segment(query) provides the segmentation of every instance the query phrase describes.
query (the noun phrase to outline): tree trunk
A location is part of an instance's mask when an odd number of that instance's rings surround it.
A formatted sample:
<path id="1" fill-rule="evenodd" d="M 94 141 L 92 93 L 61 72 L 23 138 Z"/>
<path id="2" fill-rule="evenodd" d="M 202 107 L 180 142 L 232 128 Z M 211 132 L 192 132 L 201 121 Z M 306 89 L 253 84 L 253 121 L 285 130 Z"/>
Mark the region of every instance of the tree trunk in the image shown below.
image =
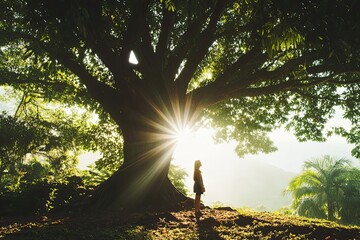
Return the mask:
<path id="1" fill-rule="evenodd" d="M 116 116 L 112 115 L 113 119 L 121 126 L 122 135 L 124 140 L 124 163 L 113 176 L 112 176 L 97 188 L 92 198 L 92 205 L 97 209 L 110 209 L 114 210 L 129 209 L 164 209 L 173 208 L 186 201 L 188 206 L 192 206 L 191 201 L 173 186 L 168 177 L 170 163 L 176 144 L 175 134 L 178 129 L 183 127 L 185 123 L 190 125 L 199 115 L 195 103 L 189 98 L 184 95 L 179 97 L 176 90 L 169 86 L 162 86 L 157 80 L 151 80 L 147 88 L 142 88 L 139 94 L 132 95 L 132 92 L 127 92 L 127 107 L 120 110 L 116 110 L 116 104 L 108 107 L 115 107 L 111 112 L 120 114 Z M 160 84 L 155 87 L 155 83 Z"/>
<path id="2" fill-rule="evenodd" d="M 328 200 L 327 207 L 328 216 L 328 220 L 333 221 L 335 220 L 334 213 L 334 201 L 330 200 Z"/>
<path id="3" fill-rule="evenodd" d="M 133 121 L 123 129 L 124 145 L 124 163 L 109 179 L 104 182 L 96 189 L 92 199 L 91 204 L 95 209 L 112 210 L 137 210 L 152 209 L 156 210 L 174 208 L 189 199 L 176 189 L 170 181 L 168 177 L 168 173 L 171 159 L 175 144 L 174 137 L 163 131 L 154 128 L 144 124 L 140 125 L 136 124 L 136 121 Z"/>

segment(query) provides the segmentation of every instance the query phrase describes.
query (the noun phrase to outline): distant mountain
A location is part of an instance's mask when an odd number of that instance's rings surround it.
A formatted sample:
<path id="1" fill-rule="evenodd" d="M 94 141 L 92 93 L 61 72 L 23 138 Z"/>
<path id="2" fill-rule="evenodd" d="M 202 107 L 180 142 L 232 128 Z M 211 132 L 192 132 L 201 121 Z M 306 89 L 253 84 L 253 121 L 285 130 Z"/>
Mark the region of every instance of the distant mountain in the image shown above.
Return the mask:
<path id="1" fill-rule="evenodd" d="M 247 206 L 254 208 L 265 207 L 266 210 L 272 211 L 291 204 L 291 196 L 288 194 L 284 195 L 282 191 L 287 188 L 289 181 L 297 174 L 293 173 L 287 172 L 279 168 L 253 160 L 239 160 L 244 163 L 242 170 L 241 168 L 236 179 L 238 183 L 239 192 L 234 191 L 234 195 L 235 199 L 233 200 L 236 205 Z"/>
<path id="2" fill-rule="evenodd" d="M 205 182 L 207 186 L 207 191 L 203 198 L 206 204 L 218 202 L 235 207 L 248 207 L 255 209 L 271 211 L 278 210 L 279 208 L 289 206 L 291 203 L 291 196 L 288 194 L 284 195 L 283 192 L 286 188 L 289 182 L 296 174 L 288 172 L 274 166 L 254 160 L 237 159 L 233 161 L 225 166 L 219 165 L 216 172 L 209 175 L 208 177 L 204 171 Z"/>

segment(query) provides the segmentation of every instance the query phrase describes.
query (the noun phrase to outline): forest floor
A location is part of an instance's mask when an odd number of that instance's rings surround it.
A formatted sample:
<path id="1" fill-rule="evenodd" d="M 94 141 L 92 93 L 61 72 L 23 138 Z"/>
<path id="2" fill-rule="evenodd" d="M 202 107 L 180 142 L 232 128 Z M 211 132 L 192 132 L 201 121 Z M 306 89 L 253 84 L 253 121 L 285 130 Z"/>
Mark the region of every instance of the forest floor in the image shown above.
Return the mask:
<path id="1" fill-rule="evenodd" d="M 206 208 L 202 210 L 203 214 L 197 221 L 192 211 L 186 211 L 134 214 L 95 214 L 57 215 L 20 218 L 0 218 L 0 239 L 35 240 L 116 240 L 128 239 L 130 240 L 159 239 L 234 239 L 324 239 L 328 240 L 333 239 L 345 240 L 352 239 L 360 239 L 360 227 L 340 225 L 332 222 L 265 212 L 258 212 L 247 210 L 236 210 L 226 208 Z"/>

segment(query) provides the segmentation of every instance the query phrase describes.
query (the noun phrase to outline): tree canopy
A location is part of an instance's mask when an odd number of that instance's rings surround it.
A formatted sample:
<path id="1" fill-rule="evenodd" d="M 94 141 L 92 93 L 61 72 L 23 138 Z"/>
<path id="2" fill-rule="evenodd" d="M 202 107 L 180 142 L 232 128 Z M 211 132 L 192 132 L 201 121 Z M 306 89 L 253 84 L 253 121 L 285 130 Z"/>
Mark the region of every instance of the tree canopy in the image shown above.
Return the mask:
<path id="1" fill-rule="evenodd" d="M 240 156 L 247 153 L 268 152 L 276 150 L 265 134 L 282 125 L 293 131 L 300 141 L 312 140 L 323 141 L 327 135 L 323 125 L 334 115 L 336 105 L 343 109 L 345 118 L 349 119 L 355 127 L 351 129 L 339 129 L 335 132 L 346 136 L 350 142 L 359 144 L 358 131 L 360 111 L 360 48 L 360 29 L 359 2 L 355 0 L 298 1 L 274 0 L 233 0 L 229 1 L 211 0 L 188 1 L 130 0 L 126 1 L 108 0 L 32 0 L 5 0 L 0 3 L 3 13 L 0 19 L 0 84 L 20 89 L 30 96 L 50 101 L 59 101 L 69 105 L 78 104 L 97 112 L 102 119 L 110 118 L 120 129 L 124 142 L 124 172 L 133 169 L 141 175 L 128 173 L 138 179 L 151 176 L 139 169 L 156 169 L 160 172 L 167 173 L 173 147 L 173 134 L 188 125 L 197 123 L 208 124 L 218 130 L 217 138 L 224 140 L 235 139 L 239 143 L 236 150 Z M 128 60 L 132 53 L 136 58 L 136 63 Z M 358 146 L 352 153 L 359 157 Z"/>

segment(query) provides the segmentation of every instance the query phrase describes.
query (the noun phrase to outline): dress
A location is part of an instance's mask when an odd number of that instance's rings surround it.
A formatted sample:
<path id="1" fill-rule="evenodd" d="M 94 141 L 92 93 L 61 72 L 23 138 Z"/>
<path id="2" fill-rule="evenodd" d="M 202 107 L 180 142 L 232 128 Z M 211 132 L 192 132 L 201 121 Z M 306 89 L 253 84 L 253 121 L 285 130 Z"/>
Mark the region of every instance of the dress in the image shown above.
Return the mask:
<path id="1" fill-rule="evenodd" d="M 195 170 L 194 173 L 194 184 L 193 188 L 194 194 L 195 192 L 198 196 L 199 195 L 204 193 L 204 186 L 202 178 L 202 175 L 200 170 Z"/>

